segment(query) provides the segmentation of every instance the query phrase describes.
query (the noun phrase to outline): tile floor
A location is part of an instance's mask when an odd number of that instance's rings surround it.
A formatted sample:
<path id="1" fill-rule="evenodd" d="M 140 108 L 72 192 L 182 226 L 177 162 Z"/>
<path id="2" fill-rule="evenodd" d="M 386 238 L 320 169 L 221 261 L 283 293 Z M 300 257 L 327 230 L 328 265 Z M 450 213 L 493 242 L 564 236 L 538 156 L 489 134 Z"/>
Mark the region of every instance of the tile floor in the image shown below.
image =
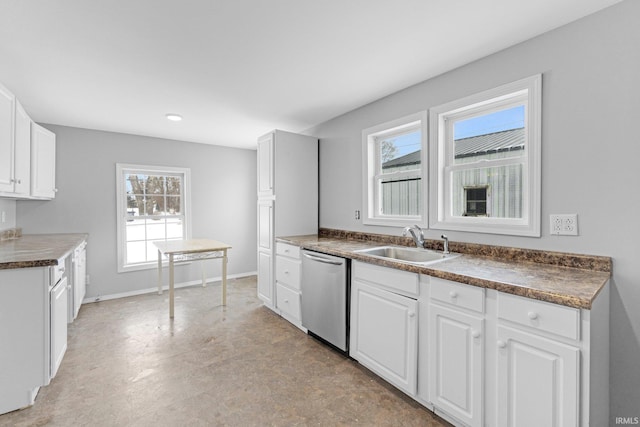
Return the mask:
<path id="1" fill-rule="evenodd" d="M 68 350 L 57 375 L 50 385 L 41 389 L 34 406 L 0 416 L 0 426 L 308 426 L 443 426 L 447 424 L 364 368 L 313 339 L 261 305 L 257 298 L 255 277 L 229 281 L 228 307 L 221 307 L 220 284 L 176 289 L 176 309 L 174 322 L 168 319 L 168 295 L 150 294 L 83 305 L 78 318 L 69 328 Z"/>

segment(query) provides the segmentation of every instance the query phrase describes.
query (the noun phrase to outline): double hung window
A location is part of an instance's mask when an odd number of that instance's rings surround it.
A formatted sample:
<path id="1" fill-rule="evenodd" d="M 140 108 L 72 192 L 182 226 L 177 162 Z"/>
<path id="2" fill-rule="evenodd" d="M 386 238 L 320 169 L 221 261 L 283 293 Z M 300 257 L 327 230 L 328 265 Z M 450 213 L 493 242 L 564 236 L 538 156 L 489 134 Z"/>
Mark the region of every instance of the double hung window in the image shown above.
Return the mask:
<path id="1" fill-rule="evenodd" d="M 363 219 L 365 224 L 390 225 L 404 225 L 423 222 L 423 217 L 425 210 L 424 160 L 425 152 L 424 148 L 426 116 L 421 113 L 363 130 L 364 186 L 364 200 L 365 214 Z"/>
<path id="2" fill-rule="evenodd" d="M 430 110 L 431 181 L 437 190 L 431 193 L 430 228 L 534 236 L 540 236 L 540 103 L 541 75 L 532 77 L 506 85 L 434 108 Z"/>
<path id="3" fill-rule="evenodd" d="M 157 250 L 152 242 L 185 239 L 189 234 L 188 220 L 189 202 L 189 169 L 179 168 L 117 164 L 117 175 L 118 271 L 124 271 L 156 267 Z"/>

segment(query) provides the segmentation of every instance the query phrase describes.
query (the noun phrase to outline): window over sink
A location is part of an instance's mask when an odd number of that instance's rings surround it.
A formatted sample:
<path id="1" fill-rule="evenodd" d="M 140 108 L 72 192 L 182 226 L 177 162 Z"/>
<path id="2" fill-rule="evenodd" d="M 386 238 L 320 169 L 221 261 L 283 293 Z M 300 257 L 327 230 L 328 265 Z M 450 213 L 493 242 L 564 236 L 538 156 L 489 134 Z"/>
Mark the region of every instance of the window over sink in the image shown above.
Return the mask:
<path id="1" fill-rule="evenodd" d="M 426 211 L 426 204 L 424 176 L 426 153 L 426 113 L 419 113 L 363 130 L 363 177 L 364 211 L 363 224 L 400 226 L 423 222 L 423 217 Z"/>
<path id="2" fill-rule="evenodd" d="M 156 241 L 178 240 L 188 238 L 190 234 L 189 220 L 190 204 L 189 190 L 190 168 L 162 167 L 125 164 L 117 164 L 117 214 L 118 244 L 118 272 L 152 268 L 157 268 L 157 250 L 152 243 Z"/>
<path id="3" fill-rule="evenodd" d="M 541 128 L 541 74 L 527 78 L 438 106 L 429 110 L 430 178 L 429 227 L 435 229 L 529 236 L 540 236 Z"/>

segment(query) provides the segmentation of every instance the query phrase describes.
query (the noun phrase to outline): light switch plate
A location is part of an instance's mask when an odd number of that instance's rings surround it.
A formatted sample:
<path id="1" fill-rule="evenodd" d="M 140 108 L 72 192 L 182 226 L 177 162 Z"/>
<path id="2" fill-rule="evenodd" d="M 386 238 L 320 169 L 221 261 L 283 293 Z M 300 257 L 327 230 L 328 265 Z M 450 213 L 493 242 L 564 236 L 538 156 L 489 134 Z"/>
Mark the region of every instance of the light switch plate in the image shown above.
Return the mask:
<path id="1" fill-rule="evenodd" d="M 550 235 L 578 235 L 578 225 L 577 214 L 550 214 Z"/>

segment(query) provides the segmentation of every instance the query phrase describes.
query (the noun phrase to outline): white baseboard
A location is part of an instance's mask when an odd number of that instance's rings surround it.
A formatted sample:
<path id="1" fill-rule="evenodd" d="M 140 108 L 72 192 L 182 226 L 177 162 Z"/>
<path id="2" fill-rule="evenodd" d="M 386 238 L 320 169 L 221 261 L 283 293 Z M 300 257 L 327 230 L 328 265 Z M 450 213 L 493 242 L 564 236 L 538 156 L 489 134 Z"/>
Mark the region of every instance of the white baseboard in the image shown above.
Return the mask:
<path id="1" fill-rule="evenodd" d="M 158 292 L 158 288 L 156 287 L 121 293 L 97 296 L 85 298 L 82 303 L 92 303 L 102 301 L 122 298 L 139 295 Z M 201 285 L 202 280 L 194 280 L 190 281 L 184 282 L 174 284 L 174 288 L 180 288 L 198 285 Z M 250 272 L 228 275 L 226 279 L 231 280 L 256 275 L 258 271 L 254 271 Z M 220 282 L 223 279 L 220 277 L 216 277 L 212 278 L 207 278 L 206 283 Z M 163 290 L 168 290 L 168 284 L 162 287 Z"/>

